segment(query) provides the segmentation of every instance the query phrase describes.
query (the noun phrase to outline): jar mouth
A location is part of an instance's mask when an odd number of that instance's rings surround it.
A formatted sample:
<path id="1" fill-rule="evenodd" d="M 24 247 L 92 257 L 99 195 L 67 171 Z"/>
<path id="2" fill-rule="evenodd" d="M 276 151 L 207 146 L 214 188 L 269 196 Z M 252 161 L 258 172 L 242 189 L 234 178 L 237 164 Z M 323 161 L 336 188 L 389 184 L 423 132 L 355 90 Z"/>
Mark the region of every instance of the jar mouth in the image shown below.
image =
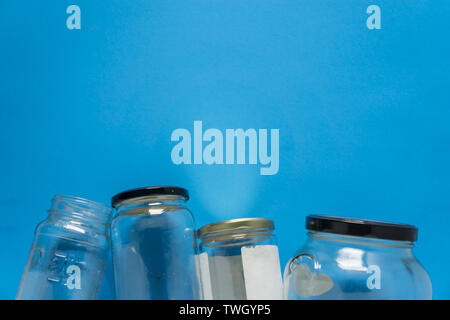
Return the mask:
<path id="1" fill-rule="evenodd" d="M 110 210 L 112 209 L 108 206 L 99 202 L 98 202 L 80 197 L 71 195 L 56 194 L 54 197 L 54 200 L 64 200 L 76 202 L 90 204 L 88 205 L 96 206 L 102 209 L 106 210 Z"/>
<path id="2" fill-rule="evenodd" d="M 58 194 L 53 197 L 52 201 L 53 205 L 49 212 L 55 212 L 70 211 L 78 215 L 86 215 L 90 217 L 97 217 L 98 219 L 105 220 L 105 222 L 109 222 L 112 216 L 112 208 L 108 206 L 101 203 L 83 198 L 77 196 L 69 195 Z"/>

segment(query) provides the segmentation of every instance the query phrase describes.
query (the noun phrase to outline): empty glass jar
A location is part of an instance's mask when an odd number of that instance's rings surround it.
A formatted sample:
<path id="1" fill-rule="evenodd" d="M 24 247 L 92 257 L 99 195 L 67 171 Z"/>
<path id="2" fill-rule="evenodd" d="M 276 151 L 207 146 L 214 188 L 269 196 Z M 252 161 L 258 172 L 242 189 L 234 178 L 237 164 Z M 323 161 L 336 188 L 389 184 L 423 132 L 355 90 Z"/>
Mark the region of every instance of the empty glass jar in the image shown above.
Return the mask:
<path id="1" fill-rule="evenodd" d="M 275 226 L 271 220 L 260 218 L 244 218 L 225 221 L 204 226 L 198 230 L 199 244 L 200 253 L 198 259 L 199 272 L 203 291 L 203 299 L 213 299 L 217 300 L 230 299 L 250 300 L 261 299 L 282 299 L 283 295 L 282 286 L 282 280 L 278 249 L 273 231 Z"/>
<path id="2" fill-rule="evenodd" d="M 109 250 L 109 231 L 112 209 L 102 204 L 76 197 L 63 195 L 56 195 L 52 201 L 52 205 L 47 218 L 37 226 L 34 239 L 16 298 L 21 299 L 58 300 L 89 299 L 96 299 L 98 294 L 104 271 Z"/>
<path id="3" fill-rule="evenodd" d="M 415 257 L 412 250 L 417 237 L 417 228 L 410 225 L 389 223 L 376 221 L 316 215 L 311 215 L 306 218 L 306 227 L 309 231 L 306 243 L 286 265 L 284 276 L 285 297 L 289 299 L 432 299 L 432 290 L 430 278 L 425 270 Z"/>
<path id="4" fill-rule="evenodd" d="M 112 236 L 112 246 L 116 294 L 116 299 L 150 299 L 161 300 L 184 299 L 200 299 L 200 292 L 195 261 L 196 248 L 195 229 L 193 216 L 186 206 L 186 202 L 189 198 L 187 189 L 176 187 L 167 186 L 141 188 L 123 192 L 113 197 L 112 204 L 117 211 L 111 226 Z"/>

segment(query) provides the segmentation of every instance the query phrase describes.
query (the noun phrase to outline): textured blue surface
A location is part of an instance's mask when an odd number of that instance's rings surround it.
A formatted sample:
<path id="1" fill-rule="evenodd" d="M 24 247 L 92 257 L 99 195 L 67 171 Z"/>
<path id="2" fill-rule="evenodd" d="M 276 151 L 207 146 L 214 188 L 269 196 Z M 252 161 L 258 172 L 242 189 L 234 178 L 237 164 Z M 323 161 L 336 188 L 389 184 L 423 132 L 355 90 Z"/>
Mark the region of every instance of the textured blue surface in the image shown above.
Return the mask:
<path id="1" fill-rule="evenodd" d="M 181 185 L 191 190 L 190 208 L 194 211 L 198 226 L 221 219 L 251 216 L 274 218 L 283 265 L 305 239 L 304 222 L 306 214 L 317 213 L 369 218 L 416 224 L 420 228 L 416 253 L 432 277 L 435 299 L 450 299 L 450 239 L 448 232 L 450 205 L 450 107 L 450 1 L 274 1 L 265 0 L 99 1 L 44 1 L 2 0 L 0 4 L 0 142 L 1 149 L 0 210 L 0 299 L 14 298 L 36 224 L 45 217 L 51 197 L 57 193 L 76 195 L 107 203 L 112 195 L 125 189 L 149 185 Z M 280 170 L 275 176 L 261 176 L 255 165 L 174 165 L 171 160 L 171 132 L 179 127 L 193 130 L 193 120 L 202 120 L 204 128 L 275 128 L 280 130 Z M 74 3 L 80 6 L 82 14 L 82 30 L 67 30 L 66 25 L 66 7 Z M 380 5 L 382 12 L 382 30 L 368 30 L 366 8 L 371 4 Z M 106 283 L 101 297 L 110 297 L 111 283 Z"/>

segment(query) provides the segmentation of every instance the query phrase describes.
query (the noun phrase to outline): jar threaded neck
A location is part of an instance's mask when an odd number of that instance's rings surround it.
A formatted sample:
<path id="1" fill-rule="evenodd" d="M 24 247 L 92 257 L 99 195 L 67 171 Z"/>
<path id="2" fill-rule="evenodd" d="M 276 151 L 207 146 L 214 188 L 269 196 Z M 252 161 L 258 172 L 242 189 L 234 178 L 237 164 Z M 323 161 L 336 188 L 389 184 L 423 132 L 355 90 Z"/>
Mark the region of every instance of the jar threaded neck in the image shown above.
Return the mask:
<path id="1" fill-rule="evenodd" d="M 93 201 L 75 196 L 65 195 L 58 195 L 53 196 L 52 205 L 49 211 L 50 215 L 56 215 L 60 214 L 69 217 L 86 222 L 90 222 L 90 221 L 103 224 L 109 224 L 112 218 L 112 209 L 106 205 Z"/>

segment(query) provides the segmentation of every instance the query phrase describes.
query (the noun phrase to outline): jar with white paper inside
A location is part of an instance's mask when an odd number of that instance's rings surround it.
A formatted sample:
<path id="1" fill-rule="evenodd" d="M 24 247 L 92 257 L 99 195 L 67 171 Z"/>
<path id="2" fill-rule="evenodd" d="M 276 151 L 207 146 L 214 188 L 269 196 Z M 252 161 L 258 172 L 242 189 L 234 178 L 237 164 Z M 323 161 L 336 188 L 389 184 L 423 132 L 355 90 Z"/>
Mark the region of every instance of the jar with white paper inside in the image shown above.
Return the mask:
<path id="1" fill-rule="evenodd" d="M 268 299 L 273 300 L 282 299 L 283 295 L 281 270 L 276 239 L 273 233 L 274 225 L 273 221 L 261 218 L 241 218 L 206 225 L 199 229 L 197 234 L 200 241 L 199 246 L 199 253 L 197 262 L 203 293 L 203 299 L 208 300 L 261 300 Z"/>

